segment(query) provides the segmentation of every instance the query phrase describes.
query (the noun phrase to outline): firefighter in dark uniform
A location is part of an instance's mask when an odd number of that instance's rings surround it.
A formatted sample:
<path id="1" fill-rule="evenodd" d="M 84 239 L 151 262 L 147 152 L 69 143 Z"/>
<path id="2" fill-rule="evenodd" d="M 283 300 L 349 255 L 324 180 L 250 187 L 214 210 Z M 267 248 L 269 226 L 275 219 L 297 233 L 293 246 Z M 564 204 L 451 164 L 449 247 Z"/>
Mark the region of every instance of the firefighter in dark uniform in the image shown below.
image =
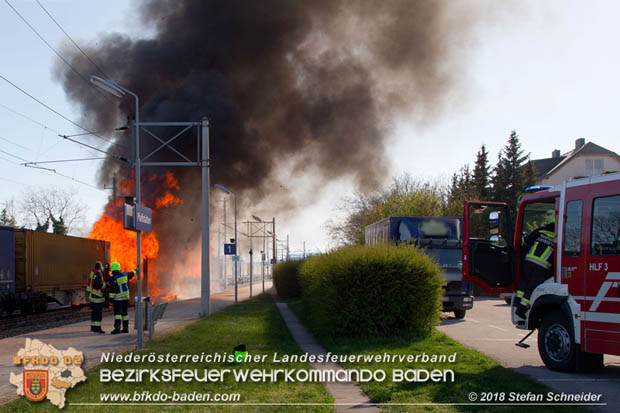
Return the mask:
<path id="1" fill-rule="evenodd" d="M 517 308 L 516 315 L 522 318 L 525 318 L 526 313 L 530 306 L 529 300 L 535 288 L 547 279 L 552 276 L 555 233 L 555 219 L 552 219 L 550 223 L 533 231 L 524 240 L 526 245 L 531 245 L 525 258 L 523 276 L 516 293 L 515 304 Z"/>
<path id="2" fill-rule="evenodd" d="M 111 287 L 110 297 L 113 301 L 114 317 L 114 329 L 110 334 L 128 333 L 129 318 L 128 314 L 129 298 L 129 280 L 135 276 L 136 272 L 135 270 L 130 272 L 121 272 L 121 266 L 117 261 L 111 264 L 110 269 L 112 273 L 110 276 L 110 289 Z M 121 320 L 122 322 L 122 331 L 121 328 Z"/>
<path id="3" fill-rule="evenodd" d="M 103 308 L 105 300 L 104 291 L 105 284 L 103 274 L 103 264 L 99 261 L 95 263 L 93 271 L 89 275 L 87 287 L 88 297 L 91 307 L 91 332 L 103 334 L 106 332 L 101 329 L 102 316 Z"/>

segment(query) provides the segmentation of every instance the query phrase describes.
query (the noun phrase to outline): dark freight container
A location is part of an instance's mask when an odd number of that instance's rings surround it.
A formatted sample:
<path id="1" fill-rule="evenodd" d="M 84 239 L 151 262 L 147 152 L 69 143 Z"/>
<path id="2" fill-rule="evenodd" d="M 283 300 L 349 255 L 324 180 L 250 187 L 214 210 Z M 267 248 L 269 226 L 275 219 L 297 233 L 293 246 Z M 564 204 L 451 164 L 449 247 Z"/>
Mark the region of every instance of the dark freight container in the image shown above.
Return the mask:
<path id="1" fill-rule="evenodd" d="M 5 294 L 11 294 L 15 292 L 15 266 L 14 251 L 15 247 L 14 242 L 14 232 L 13 228 L 3 227 L 0 230 L 0 295 Z"/>

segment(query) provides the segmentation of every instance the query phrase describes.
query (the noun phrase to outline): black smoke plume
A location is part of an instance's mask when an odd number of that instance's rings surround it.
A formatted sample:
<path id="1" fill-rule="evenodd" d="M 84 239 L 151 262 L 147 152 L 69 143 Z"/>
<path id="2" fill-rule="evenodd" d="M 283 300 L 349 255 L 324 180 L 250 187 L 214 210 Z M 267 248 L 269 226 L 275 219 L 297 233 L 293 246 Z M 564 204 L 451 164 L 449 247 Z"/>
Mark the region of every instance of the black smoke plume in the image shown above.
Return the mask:
<path id="1" fill-rule="evenodd" d="M 149 0 L 140 4 L 138 25 L 155 34 L 142 40 L 118 34 L 104 34 L 85 49 L 89 56 L 106 74 L 100 73 L 85 57 L 68 46 L 63 50 L 80 73 L 106 76 L 140 96 L 142 121 L 198 121 L 205 115 L 211 120 L 211 180 L 237 190 L 241 198 L 257 203 L 268 199 L 281 208 L 295 207 L 286 195 L 274 195 L 273 187 L 287 186 L 286 176 L 307 175 L 308 189 L 306 200 L 316 199 L 319 184 L 329 179 L 350 178 L 360 190 L 376 189 L 389 171 L 386 149 L 395 118 L 404 115 L 414 122 L 427 123 L 436 118 L 465 71 L 462 49 L 467 46 L 478 13 L 470 2 L 464 5 L 447 0 Z M 112 104 L 60 62 L 54 71 L 70 100 L 81 109 L 83 122 L 96 131 L 113 130 L 134 114 L 134 100 L 128 99 Z M 177 213 L 180 221 L 199 216 L 196 209 L 200 204 L 200 168 L 170 168 L 180 181 L 183 202 Z M 129 177 L 129 169 L 112 160 L 105 162 L 99 174 L 100 183 L 110 185 L 114 174 Z M 195 238 L 200 226 L 193 225 L 175 240 L 176 245 L 186 242 L 179 237 Z M 128 134 L 110 134 L 121 144 L 128 145 Z M 129 150 L 113 145 L 110 149 L 130 157 Z M 171 151 L 162 151 L 161 156 L 178 159 Z"/>
<path id="2" fill-rule="evenodd" d="M 104 35 L 86 52 L 113 80 L 139 95 L 141 102 L 141 120 L 162 121 L 198 120 L 207 115 L 212 121 L 211 150 L 214 166 L 211 171 L 214 180 L 241 191 L 250 189 L 258 201 L 268 191 L 274 171 L 282 161 L 294 161 L 296 173 L 311 167 L 317 180 L 351 176 L 359 189 L 373 189 L 384 179 L 389 167 L 385 154 L 386 139 L 395 116 L 404 112 L 423 122 L 437 113 L 464 69 L 455 55 L 466 42 L 466 36 L 474 20 L 473 12 L 450 7 L 450 1 L 411 0 L 391 1 L 283 0 L 191 1 L 149 0 L 140 6 L 141 25 L 155 31 L 155 36 L 145 40 L 134 40 L 118 34 Z M 85 121 L 95 130 L 110 130 L 119 126 L 119 120 L 133 115 L 133 100 L 127 99 L 119 105 L 120 113 L 71 70 L 59 62 L 56 73 L 70 99 L 80 106 Z M 82 55 L 66 48 L 79 72 L 103 76 Z M 108 185 L 119 166 L 111 160 L 102 169 L 101 180 Z"/>

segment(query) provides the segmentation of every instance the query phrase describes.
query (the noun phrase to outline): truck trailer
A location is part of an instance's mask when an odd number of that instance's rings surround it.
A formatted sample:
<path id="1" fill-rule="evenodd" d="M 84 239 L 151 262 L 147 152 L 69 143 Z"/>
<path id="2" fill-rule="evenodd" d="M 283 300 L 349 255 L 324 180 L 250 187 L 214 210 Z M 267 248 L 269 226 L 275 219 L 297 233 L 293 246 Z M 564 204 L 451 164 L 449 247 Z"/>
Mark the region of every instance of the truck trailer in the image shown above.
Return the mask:
<path id="1" fill-rule="evenodd" d="M 23 315 L 47 310 L 48 304 L 55 303 L 60 306 L 77 305 L 86 302 L 85 288 L 89 274 L 96 261 L 108 262 L 109 254 L 109 242 L 9 227 L 0 227 L 0 313 L 12 314 L 18 308 Z"/>
<path id="2" fill-rule="evenodd" d="M 555 217 L 555 234 L 552 265 L 549 278 L 535 288 L 529 300 L 530 306 L 523 319 L 516 315 L 516 299 L 511 302 L 511 321 L 517 328 L 533 332 L 538 328 L 538 348 L 540 356 L 548 368 L 563 372 L 592 370 L 603 365 L 604 354 L 620 355 L 620 172 L 596 177 L 573 180 L 551 187 L 531 187 L 520 199 L 516 209 L 516 222 L 514 226 L 510 207 L 506 203 L 469 201 L 464 204 L 463 280 L 474 282 L 489 293 L 515 293 L 523 274 L 524 260 L 528 247 L 522 242 L 526 235 Z"/>
<path id="3" fill-rule="evenodd" d="M 454 312 L 455 317 L 460 319 L 464 318 L 467 310 L 473 308 L 473 292 L 472 283 L 462 281 L 462 217 L 417 217 L 402 216 L 398 217 L 390 217 L 369 225 L 365 229 L 365 245 L 384 244 L 414 244 L 420 247 L 440 265 L 444 282 L 444 295 L 442 299 L 444 312 Z"/>

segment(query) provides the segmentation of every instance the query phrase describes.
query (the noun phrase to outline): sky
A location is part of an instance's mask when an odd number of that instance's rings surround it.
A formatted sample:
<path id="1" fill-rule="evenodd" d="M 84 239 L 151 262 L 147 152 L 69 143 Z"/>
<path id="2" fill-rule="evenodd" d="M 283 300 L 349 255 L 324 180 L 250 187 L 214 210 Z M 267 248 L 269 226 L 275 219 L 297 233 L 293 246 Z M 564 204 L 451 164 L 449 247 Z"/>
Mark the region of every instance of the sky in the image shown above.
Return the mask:
<path id="1" fill-rule="evenodd" d="M 446 180 L 465 163 L 472 165 L 480 145 L 485 144 L 494 163 L 511 130 L 516 129 L 526 152 L 534 159 L 550 157 L 553 150 L 570 151 L 578 137 L 620 153 L 620 126 L 616 114 L 620 83 L 616 79 L 620 70 L 620 55 L 617 50 L 620 38 L 617 17 L 620 13 L 620 3 L 613 1 L 533 1 L 510 1 L 504 12 L 486 16 L 464 51 L 459 52 L 464 60 L 462 82 L 446 98 L 447 104 L 437 117 L 423 125 L 414 123 L 414 114 L 400 118 L 395 125 L 388 149 L 392 176 L 408 172 L 417 178 Z M 99 217 L 110 191 L 97 187 L 95 177 L 99 161 L 53 164 L 59 174 L 20 166 L 24 162 L 100 156 L 85 148 L 57 137 L 58 133 L 69 134 L 81 132 L 78 128 L 35 102 L 0 78 L 0 202 L 19 198 L 26 187 L 35 188 L 53 186 L 75 189 L 87 207 L 87 223 L 84 232 Z M 0 6 L 0 74 L 70 119 L 80 124 L 80 112 L 68 102 L 60 85 L 53 80 L 52 69 L 57 57 L 2 0 Z M 102 33 L 119 32 L 141 37 L 149 36 L 149 30 L 135 23 L 134 3 L 127 0 L 101 1 L 40 1 L 79 45 L 89 45 Z M 317 202 L 301 211 L 297 217 L 278 226 L 281 234 L 290 233 L 292 250 L 301 250 L 304 239 L 308 250 L 324 250 L 328 245 L 324 224 L 330 217 L 342 196 L 353 191 L 352 183 L 343 180 L 327 184 Z M 8 0 L 55 49 L 68 40 L 34 0 Z M 88 141 L 104 147 L 105 142 Z"/>

